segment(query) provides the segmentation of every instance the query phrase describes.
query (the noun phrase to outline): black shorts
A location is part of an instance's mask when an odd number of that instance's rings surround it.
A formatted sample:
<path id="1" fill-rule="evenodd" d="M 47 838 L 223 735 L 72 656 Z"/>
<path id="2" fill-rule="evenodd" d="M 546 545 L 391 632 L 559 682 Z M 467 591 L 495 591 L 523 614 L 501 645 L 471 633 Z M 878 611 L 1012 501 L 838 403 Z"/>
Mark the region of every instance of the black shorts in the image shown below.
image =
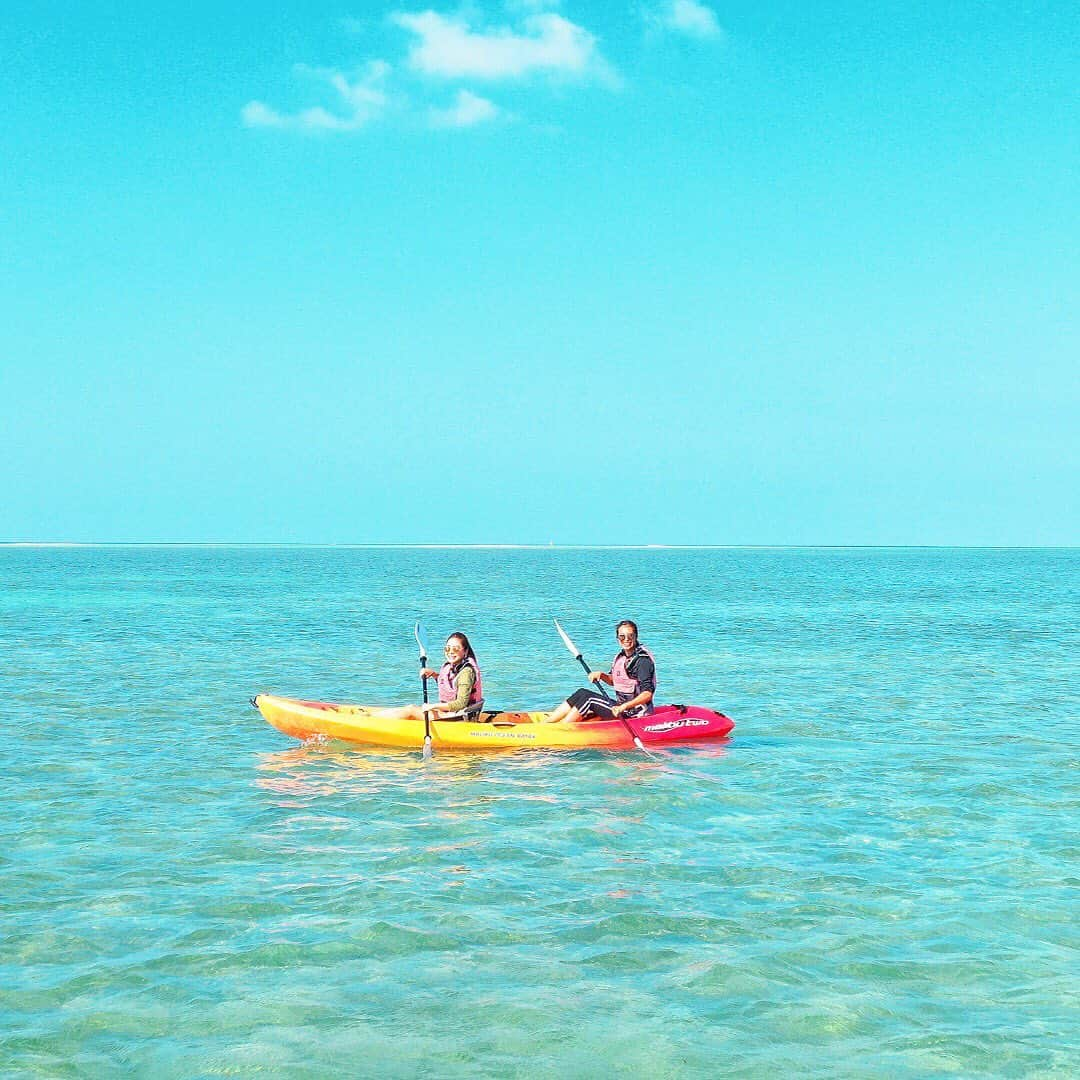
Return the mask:
<path id="1" fill-rule="evenodd" d="M 616 703 L 605 697 L 594 689 L 583 688 L 576 691 L 566 699 L 568 704 L 578 709 L 583 717 L 614 719 L 612 708 Z M 648 710 L 648 706 L 638 706 L 622 715 L 632 717 L 645 714 Z"/>

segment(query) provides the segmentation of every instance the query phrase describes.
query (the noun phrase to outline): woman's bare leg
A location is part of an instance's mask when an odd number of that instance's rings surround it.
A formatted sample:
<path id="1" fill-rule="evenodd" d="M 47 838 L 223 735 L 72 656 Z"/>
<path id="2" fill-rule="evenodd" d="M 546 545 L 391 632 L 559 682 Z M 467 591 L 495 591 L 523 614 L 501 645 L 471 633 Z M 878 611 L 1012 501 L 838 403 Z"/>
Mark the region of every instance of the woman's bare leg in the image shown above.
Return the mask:
<path id="1" fill-rule="evenodd" d="M 581 718 L 581 714 L 577 708 L 564 701 L 547 718 L 546 723 L 556 723 L 566 720 L 570 722 L 575 722 Z"/>
<path id="2" fill-rule="evenodd" d="M 402 707 L 371 710 L 370 715 L 378 719 L 393 720 L 411 720 L 422 721 L 424 717 L 423 709 L 414 704 L 410 704 Z"/>

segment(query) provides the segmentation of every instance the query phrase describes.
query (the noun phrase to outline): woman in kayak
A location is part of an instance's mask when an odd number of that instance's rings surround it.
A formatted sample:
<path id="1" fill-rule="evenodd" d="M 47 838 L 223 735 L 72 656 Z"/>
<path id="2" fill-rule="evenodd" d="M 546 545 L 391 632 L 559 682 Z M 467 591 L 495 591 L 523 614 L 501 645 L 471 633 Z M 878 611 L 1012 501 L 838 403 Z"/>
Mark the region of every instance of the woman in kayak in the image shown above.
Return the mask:
<path id="1" fill-rule="evenodd" d="M 439 700 L 421 705 L 412 704 L 398 708 L 373 710 L 374 715 L 387 719 L 407 719 L 423 721 L 425 712 L 430 712 L 433 718 L 440 716 L 446 717 L 461 712 L 469 706 L 478 704 L 483 696 L 481 673 L 471 644 L 465 633 L 455 632 L 448 637 L 444 651 L 446 659 L 440 670 L 425 668 L 421 670 L 421 677 L 437 679 Z"/>
<path id="2" fill-rule="evenodd" d="M 616 628 L 616 636 L 621 649 L 613 661 L 610 672 L 590 671 L 588 679 L 595 684 L 603 681 L 616 689 L 616 703 L 612 702 L 597 690 L 583 688 L 576 691 L 550 714 L 547 723 L 556 723 L 564 720 L 575 721 L 586 718 L 603 719 L 645 715 L 653 711 L 652 705 L 656 684 L 654 659 L 650 651 L 638 642 L 638 627 L 633 621 L 623 620 Z"/>

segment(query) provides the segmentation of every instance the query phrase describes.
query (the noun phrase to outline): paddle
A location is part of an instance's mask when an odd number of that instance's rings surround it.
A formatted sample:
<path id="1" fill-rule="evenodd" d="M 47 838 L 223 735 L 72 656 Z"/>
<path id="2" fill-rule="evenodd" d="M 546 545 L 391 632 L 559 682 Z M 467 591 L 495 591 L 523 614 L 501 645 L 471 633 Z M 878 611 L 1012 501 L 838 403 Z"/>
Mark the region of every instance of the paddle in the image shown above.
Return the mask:
<path id="1" fill-rule="evenodd" d="M 576 646 L 563 629 L 556 618 L 554 622 L 556 628 L 568 650 L 583 667 L 585 671 L 591 674 L 591 669 Z M 648 756 L 653 756 L 646 748 L 625 717 L 620 714 L 617 718 L 622 722 L 636 747 Z M 598 682 L 596 685 L 606 700 L 613 700 Z"/>
<path id="2" fill-rule="evenodd" d="M 428 660 L 423 628 L 418 621 L 414 628 L 414 634 L 419 650 L 420 668 L 422 672 L 427 668 Z M 430 727 L 430 714 L 425 708 L 424 713 L 425 731 L 422 754 L 424 760 L 432 758 L 432 739 Z M 424 705 L 428 703 L 427 675 L 422 675 L 422 692 Z"/>

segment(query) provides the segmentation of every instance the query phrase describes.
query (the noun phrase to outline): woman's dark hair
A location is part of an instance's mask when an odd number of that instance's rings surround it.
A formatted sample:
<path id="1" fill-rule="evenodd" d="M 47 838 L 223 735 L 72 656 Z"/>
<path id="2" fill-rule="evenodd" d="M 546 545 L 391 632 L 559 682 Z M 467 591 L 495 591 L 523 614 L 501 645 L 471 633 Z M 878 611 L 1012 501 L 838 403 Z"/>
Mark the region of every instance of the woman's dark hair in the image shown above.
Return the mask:
<path id="1" fill-rule="evenodd" d="M 447 641 L 454 638 L 459 640 L 464 650 L 464 655 L 463 659 L 471 659 L 476 661 L 476 655 L 467 636 L 461 632 L 454 632 L 448 636 Z"/>
<path id="2" fill-rule="evenodd" d="M 637 624 L 631 620 L 623 620 L 616 625 L 616 634 L 623 626 L 629 626 L 633 631 L 636 639 L 639 635 Z"/>

